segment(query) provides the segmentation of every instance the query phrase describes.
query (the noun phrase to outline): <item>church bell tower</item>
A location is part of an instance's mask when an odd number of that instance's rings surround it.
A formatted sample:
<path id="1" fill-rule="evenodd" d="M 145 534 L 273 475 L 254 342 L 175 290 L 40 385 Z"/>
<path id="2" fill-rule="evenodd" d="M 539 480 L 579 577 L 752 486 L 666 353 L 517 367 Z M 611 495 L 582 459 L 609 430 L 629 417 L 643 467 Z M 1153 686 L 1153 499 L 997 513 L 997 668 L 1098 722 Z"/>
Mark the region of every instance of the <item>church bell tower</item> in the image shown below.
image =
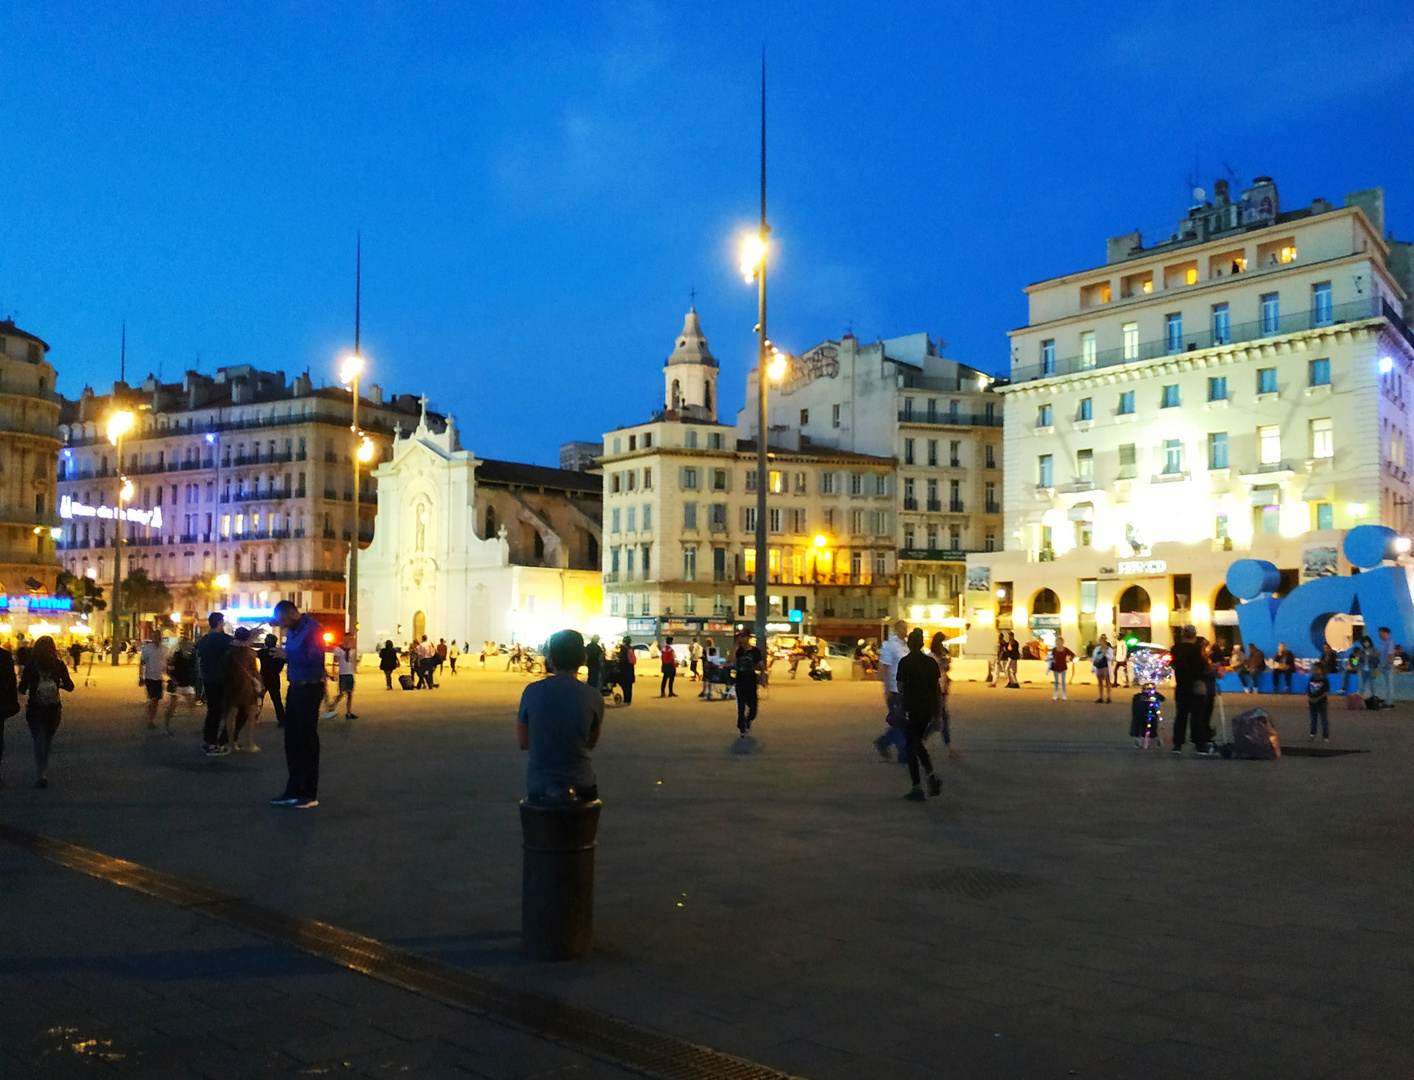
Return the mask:
<path id="1" fill-rule="evenodd" d="M 673 351 L 665 364 L 665 408 L 676 412 L 683 418 L 716 423 L 717 413 L 717 381 L 719 367 L 700 328 L 699 318 L 694 306 L 689 310 Z"/>

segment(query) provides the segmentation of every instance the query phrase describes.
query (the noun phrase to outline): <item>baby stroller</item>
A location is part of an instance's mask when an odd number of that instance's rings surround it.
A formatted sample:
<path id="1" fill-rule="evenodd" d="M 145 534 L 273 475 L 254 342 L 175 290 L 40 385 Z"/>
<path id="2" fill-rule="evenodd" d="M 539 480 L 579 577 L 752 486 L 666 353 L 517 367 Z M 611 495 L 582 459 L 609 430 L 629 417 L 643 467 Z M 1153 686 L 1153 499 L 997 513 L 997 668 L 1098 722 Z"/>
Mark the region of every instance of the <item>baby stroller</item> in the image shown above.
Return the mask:
<path id="1" fill-rule="evenodd" d="M 712 657 L 704 664 L 704 688 L 701 697 L 705 700 L 731 700 L 734 696 L 730 666 L 724 661 Z M 721 690 L 719 695 L 714 693 L 715 688 Z"/>
<path id="2" fill-rule="evenodd" d="M 605 700 L 620 706 L 623 702 L 623 692 L 617 681 L 616 674 L 616 665 L 606 665 L 601 670 L 601 680 L 600 691 Z"/>

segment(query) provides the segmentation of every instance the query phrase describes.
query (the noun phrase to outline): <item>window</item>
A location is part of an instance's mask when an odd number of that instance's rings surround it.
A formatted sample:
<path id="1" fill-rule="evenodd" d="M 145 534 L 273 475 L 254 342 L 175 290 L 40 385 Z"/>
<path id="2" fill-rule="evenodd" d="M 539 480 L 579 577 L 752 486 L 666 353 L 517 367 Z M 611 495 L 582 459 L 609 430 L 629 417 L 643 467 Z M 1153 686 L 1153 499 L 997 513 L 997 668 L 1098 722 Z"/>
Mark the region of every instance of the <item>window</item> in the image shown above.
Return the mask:
<path id="1" fill-rule="evenodd" d="M 1119 415 L 1133 415 L 1135 411 L 1135 392 L 1131 390 L 1123 392 L 1119 395 L 1119 406 L 1118 411 Z"/>
<path id="2" fill-rule="evenodd" d="M 794 475 L 794 494 L 801 495 L 807 494 L 808 488 L 808 480 L 807 473 L 803 472 L 796 472 Z"/>
<path id="3" fill-rule="evenodd" d="M 1056 364 L 1055 344 L 1054 339 L 1047 339 L 1041 343 L 1041 373 L 1046 376 L 1055 374 Z"/>
<path id="4" fill-rule="evenodd" d="M 1315 529 L 1320 530 L 1331 530 L 1333 526 L 1333 511 L 1332 504 L 1325 502 L 1315 503 Z"/>
<path id="5" fill-rule="evenodd" d="M 1164 443 L 1164 452 L 1165 458 L 1163 471 L 1165 475 L 1174 475 L 1181 474 L 1183 470 L 1182 453 L 1182 441 L 1177 439 L 1166 439 Z"/>
<path id="6" fill-rule="evenodd" d="M 1280 504 L 1272 501 L 1256 507 L 1256 512 L 1259 518 L 1260 531 L 1265 534 L 1277 534 L 1280 530 Z M 1268 498 L 1275 498 L 1275 492 L 1268 494 Z"/>
<path id="7" fill-rule="evenodd" d="M 748 493 L 753 493 L 757 491 L 757 471 L 753 469 L 746 472 L 744 491 Z"/>
<path id="8" fill-rule="evenodd" d="M 635 491 L 637 488 L 637 470 L 629 470 L 626 474 L 627 482 L 626 487 L 628 491 Z"/>
<path id="9" fill-rule="evenodd" d="M 809 409 L 801 409 L 799 415 L 800 417 L 799 422 L 802 427 L 808 425 L 809 421 Z"/>
<path id="10" fill-rule="evenodd" d="M 783 519 L 782 510 L 776 506 L 768 509 L 768 531 L 771 533 L 780 533 L 784 531 L 782 525 Z"/>
<path id="11" fill-rule="evenodd" d="M 860 510 L 852 510 L 850 514 L 850 533 L 853 535 L 861 535 L 865 532 L 864 521 L 864 511 Z"/>
<path id="12" fill-rule="evenodd" d="M 631 452 L 636 450 L 637 446 L 637 435 L 628 435 L 628 450 Z"/>
<path id="13" fill-rule="evenodd" d="M 822 471 L 820 475 L 820 490 L 822 495 L 831 495 L 836 493 L 836 473 L 829 471 Z"/>
<path id="14" fill-rule="evenodd" d="M 907 437 L 904 441 L 904 465 L 915 465 L 915 440 Z"/>
<path id="15" fill-rule="evenodd" d="M 1262 334 L 1274 334 L 1279 332 L 1280 310 L 1278 293 L 1262 294 L 1260 302 L 1262 330 Z"/>
<path id="16" fill-rule="evenodd" d="M 1052 426 L 1052 407 L 1049 403 L 1038 407 L 1037 424 L 1038 427 L 1048 427 Z"/>
<path id="17" fill-rule="evenodd" d="M 1215 536 L 1219 539 L 1225 539 L 1229 537 L 1228 525 L 1229 519 L 1226 514 L 1216 516 L 1215 525 Z"/>
<path id="18" fill-rule="evenodd" d="M 841 425 L 841 407 L 838 403 L 832 406 L 832 418 L 831 427 L 838 429 Z"/>
<path id="19" fill-rule="evenodd" d="M 949 509 L 953 512 L 961 512 L 963 505 L 960 492 L 960 481 L 956 480 L 949 480 Z"/>
<path id="20" fill-rule="evenodd" d="M 1208 469 L 1213 470 L 1229 468 L 1228 436 L 1227 432 L 1215 432 L 1208 435 Z"/>
<path id="21" fill-rule="evenodd" d="M 1276 368 L 1272 367 L 1258 369 L 1258 382 L 1257 393 L 1262 394 L 1273 394 L 1278 393 Z"/>
<path id="22" fill-rule="evenodd" d="M 1181 313 L 1170 313 L 1165 316 L 1166 348 L 1170 354 L 1182 351 L 1183 345 L 1182 317 Z"/>
<path id="23" fill-rule="evenodd" d="M 1161 407 L 1165 408 L 1180 407 L 1180 396 L 1178 384 L 1165 384 L 1162 391 Z"/>
<path id="24" fill-rule="evenodd" d="M 1081 421 L 1089 421 L 1093 420 L 1093 398 L 1086 398 L 1080 399 L 1077 419 Z"/>
<path id="25" fill-rule="evenodd" d="M 620 569 L 621 553 L 621 548 L 617 545 L 610 548 L 610 573 L 615 575 L 619 573 Z"/>
<path id="26" fill-rule="evenodd" d="M 938 463 L 938 453 L 937 455 L 938 444 L 937 440 L 928 440 L 927 449 L 927 464 L 935 467 Z"/>
<path id="27" fill-rule="evenodd" d="M 723 581 L 726 577 L 726 549 L 719 547 L 713 547 L 713 581 Z"/>
<path id="28" fill-rule="evenodd" d="M 1138 360 L 1139 356 L 1139 347 L 1138 324 L 1133 322 L 1122 324 L 1122 357 L 1124 361 Z"/>
<path id="29" fill-rule="evenodd" d="M 770 470 L 768 473 L 768 491 L 773 494 L 782 494 L 787 492 L 786 485 L 785 474 L 778 470 Z"/>
<path id="30" fill-rule="evenodd" d="M 1328 358 L 1309 361 L 1308 385 L 1313 386 L 1330 386 L 1330 362 Z"/>
<path id="31" fill-rule="evenodd" d="M 715 492 L 726 492 L 729 488 L 728 473 L 726 469 L 713 469 L 711 473 L 711 490 Z"/>
<path id="32" fill-rule="evenodd" d="M 1038 486 L 1048 488 L 1053 486 L 1053 457 L 1049 454 L 1038 456 Z"/>
<path id="33" fill-rule="evenodd" d="M 1094 478 L 1094 457 L 1092 449 L 1082 449 L 1077 452 L 1076 459 L 1076 472 L 1077 480 L 1081 483 L 1092 483 Z"/>
<path id="34" fill-rule="evenodd" d="M 653 438 L 652 433 L 646 432 L 643 436 L 643 448 L 648 449 L 652 447 L 653 443 Z"/>
<path id="35" fill-rule="evenodd" d="M 743 510 L 743 531 L 747 533 L 755 533 L 757 522 L 756 507 L 745 507 Z"/>
<path id="36" fill-rule="evenodd" d="M 1310 420 L 1311 450 L 1312 459 L 1327 459 L 1333 457 L 1333 432 L 1332 421 L 1329 417 Z"/>
<path id="37" fill-rule="evenodd" d="M 853 473 L 850 476 L 850 489 L 849 494 L 853 496 L 858 496 L 863 495 L 863 474 Z"/>
<path id="38" fill-rule="evenodd" d="M 636 531 L 636 507 L 628 507 L 626 513 L 626 531 L 631 532 Z"/>
<path id="39" fill-rule="evenodd" d="M 985 448 L 984 459 L 985 468 L 992 469 L 996 468 L 996 463 L 995 444 L 987 444 Z"/>
<path id="40" fill-rule="evenodd" d="M 1119 474 L 1120 478 L 1133 478 L 1136 474 L 1136 449 L 1135 444 L 1121 444 L 1118 448 L 1118 454 L 1120 470 Z"/>
<path id="41" fill-rule="evenodd" d="M 710 530 L 717 532 L 727 532 L 727 503 L 711 503 L 708 508 L 708 526 Z"/>
<path id="42" fill-rule="evenodd" d="M 693 449 L 698 448 L 698 432 L 695 430 L 690 430 L 685 433 L 685 447 Z"/>
<path id="43" fill-rule="evenodd" d="M 643 489 L 646 491 L 652 489 L 652 468 L 645 468 L 643 475 Z M 649 437 L 645 435 L 645 439 Z"/>
<path id="44" fill-rule="evenodd" d="M 698 471 L 696 467 L 691 467 L 685 466 L 680 468 L 680 487 L 684 490 L 697 490 L 698 486 Z"/>
<path id="45" fill-rule="evenodd" d="M 625 548 L 625 573 L 631 578 L 635 570 L 635 557 L 636 547 L 628 544 Z"/>
<path id="46" fill-rule="evenodd" d="M 1212 336 L 1214 345 L 1225 345 L 1231 343 L 1229 307 L 1227 303 L 1220 303 L 1212 306 Z"/>
<path id="47" fill-rule="evenodd" d="M 956 551 L 960 550 L 961 533 L 961 527 L 955 524 L 949 526 L 949 546 L 952 551 Z"/>
<path id="48" fill-rule="evenodd" d="M 910 477 L 904 479 L 904 508 L 907 510 L 917 510 L 917 505 L 915 486 L 916 482 L 914 478 Z"/>
<path id="49" fill-rule="evenodd" d="M 914 403 L 912 398 L 907 398 L 904 400 L 903 419 L 912 421 L 914 413 L 913 407 Z"/>
<path id="50" fill-rule="evenodd" d="M 876 473 L 874 476 L 873 492 L 875 496 L 882 497 L 888 495 L 888 476 L 884 473 Z"/>
<path id="51" fill-rule="evenodd" d="M 719 450 L 723 449 L 723 437 L 721 432 L 711 432 L 708 436 L 708 448 L 712 450 Z"/>
<path id="52" fill-rule="evenodd" d="M 1227 400 L 1227 381 L 1225 376 L 1223 377 L 1210 377 L 1208 380 L 1208 401 L 1223 401 Z"/>
<path id="53" fill-rule="evenodd" d="M 1259 460 L 1261 465 L 1272 465 L 1280 463 L 1281 457 L 1280 428 L 1276 425 L 1259 426 L 1257 430 L 1259 449 Z"/>
<path id="54" fill-rule="evenodd" d="M 683 528 L 689 530 L 697 530 L 697 514 L 698 504 L 694 502 L 683 503 Z"/>
<path id="55" fill-rule="evenodd" d="M 792 526 L 792 532 L 798 535 L 804 534 L 807 530 L 807 517 L 805 509 L 801 508 L 794 508 L 790 511 Z"/>
<path id="56" fill-rule="evenodd" d="M 1333 320 L 1332 287 L 1330 282 L 1316 283 L 1312 289 L 1312 320 L 1314 326 L 1328 326 L 1332 324 Z"/>
<path id="57" fill-rule="evenodd" d="M 1096 335 L 1094 331 L 1083 331 L 1080 336 L 1080 368 L 1085 369 L 1094 368 L 1097 363 Z"/>
<path id="58" fill-rule="evenodd" d="M 938 546 L 938 526 L 930 523 L 927 527 L 927 546 L 928 550 L 937 550 Z"/>
<path id="59" fill-rule="evenodd" d="M 999 509 L 996 499 L 996 482 L 989 481 L 984 484 L 985 503 L 986 513 L 997 513 Z"/>
<path id="60" fill-rule="evenodd" d="M 995 533 L 989 530 L 985 535 L 984 551 L 988 552 L 992 552 L 996 550 L 995 543 L 996 545 Z"/>
<path id="61" fill-rule="evenodd" d="M 649 531 L 652 527 L 652 508 L 651 504 L 644 504 L 642 518 L 642 528 Z"/>

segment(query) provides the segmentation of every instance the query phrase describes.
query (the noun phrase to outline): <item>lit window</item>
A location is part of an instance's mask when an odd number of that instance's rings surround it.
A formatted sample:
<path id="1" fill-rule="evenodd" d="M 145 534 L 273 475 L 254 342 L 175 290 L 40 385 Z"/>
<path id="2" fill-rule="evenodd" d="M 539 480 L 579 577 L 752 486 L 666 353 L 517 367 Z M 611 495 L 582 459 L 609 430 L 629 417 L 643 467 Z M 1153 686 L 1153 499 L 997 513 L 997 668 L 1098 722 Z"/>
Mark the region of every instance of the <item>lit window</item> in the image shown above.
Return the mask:
<path id="1" fill-rule="evenodd" d="M 1085 331 L 1080 334 L 1080 365 L 1082 369 L 1094 368 L 1097 363 L 1097 356 L 1096 335 L 1094 331 Z"/>
<path id="2" fill-rule="evenodd" d="M 1311 454 L 1313 459 L 1325 459 L 1333 457 L 1333 427 L 1331 418 L 1321 418 L 1310 421 L 1311 441 Z"/>
<path id="3" fill-rule="evenodd" d="M 1134 322 L 1122 324 L 1122 356 L 1125 361 L 1137 360 L 1139 356 L 1139 345 L 1138 324 Z"/>
<path id="4" fill-rule="evenodd" d="M 1276 424 L 1258 427 L 1259 460 L 1262 465 L 1273 465 L 1281 462 L 1281 452 L 1280 429 Z"/>
<path id="5" fill-rule="evenodd" d="M 1052 338 L 1041 342 L 1041 365 L 1042 375 L 1055 375 L 1056 365 L 1055 343 Z"/>
<path id="6" fill-rule="evenodd" d="M 1185 272 L 1185 284 L 1190 285 L 1196 284 L 1198 279 L 1198 271 L 1196 267 L 1188 267 Z"/>

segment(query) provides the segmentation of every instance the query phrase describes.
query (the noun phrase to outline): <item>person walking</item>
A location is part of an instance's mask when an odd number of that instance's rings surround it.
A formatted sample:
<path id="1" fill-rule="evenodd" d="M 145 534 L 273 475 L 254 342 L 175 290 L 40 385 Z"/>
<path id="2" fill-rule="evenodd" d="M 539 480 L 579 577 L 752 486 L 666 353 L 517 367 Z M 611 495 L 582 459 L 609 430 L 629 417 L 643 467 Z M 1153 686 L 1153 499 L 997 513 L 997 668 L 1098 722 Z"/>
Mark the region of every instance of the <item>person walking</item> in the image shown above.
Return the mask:
<path id="1" fill-rule="evenodd" d="M 689 647 L 689 659 L 690 681 L 696 682 L 701 680 L 702 674 L 703 647 L 698 639 L 694 638 Z"/>
<path id="2" fill-rule="evenodd" d="M 594 634 L 585 649 L 585 665 L 587 669 L 587 684 L 602 693 L 602 678 L 605 656 L 599 635 Z"/>
<path id="3" fill-rule="evenodd" d="M 660 698 L 666 696 L 675 697 L 674 687 L 677 670 L 677 660 L 672 636 L 666 636 L 665 644 L 660 653 L 661 669 Z"/>
<path id="4" fill-rule="evenodd" d="M 448 655 L 448 647 L 445 639 L 440 639 L 434 650 L 434 655 L 435 663 L 434 672 L 435 676 L 440 678 L 442 670 Z"/>
<path id="5" fill-rule="evenodd" d="M 287 763 L 287 784 L 283 793 L 271 800 L 272 804 L 308 809 L 318 806 L 320 744 L 317 728 L 326 679 L 325 661 L 320 625 L 310 615 L 301 613 L 292 601 L 282 599 L 274 609 L 275 622 L 285 631 L 286 672 L 288 685 L 286 698 L 285 751 Z"/>
<path id="6" fill-rule="evenodd" d="M 920 628 L 913 628 L 907 639 L 908 652 L 897 664 L 896 678 L 904 720 L 907 760 L 912 786 L 904 798 L 914 801 L 924 801 L 926 797 L 921 782 L 920 763 L 927 776 L 928 794 L 935 797 L 941 794 L 942 786 L 933 769 L 931 759 L 924 744 L 925 735 L 940 706 L 939 688 L 941 672 L 935 660 L 923 650 L 925 632 Z"/>
<path id="7" fill-rule="evenodd" d="M 235 632 L 228 660 L 226 688 L 226 706 L 230 715 L 228 744 L 233 751 L 241 749 L 241 733 L 249 728 L 247 749 L 254 753 L 260 751 L 255 739 L 256 720 L 261 694 L 263 688 L 256 655 L 251 647 L 252 631 L 247 627 L 239 627 Z"/>
<path id="8" fill-rule="evenodd" d="M 950 657 L 942 631 L 936 631 L 930 642 L 929 653 L 938 666 L 940 674 L 938 682 L 939 700 L 938 711 L 929 730 L 937 730 L 940 734 L 945 747 L 951 750 L 949 702 L 950 680 Z"/>
<path id="9" fill-rule="evenodd" d="M 285 720 L 280 677 L 285 665 L 285 652 L 279 647 L 277 637 L 272 633 L 265 635 L 262 646 L 257 652 L 261 684 L 265 695 L 271 701 L 278 727 L 283 728 Z"/>
<path id="10" fill-rule="evenodd" d="M 618 684 L 623 694 L 623 702 L 626 706 L 631 704 L 635 679 L 636 652 L 632 649 L 630 637 L 624 636 L 616 655 Z"/>
<path id="11" fill-rule="evenodd" d="M 208 631 L 197 643 L 196 650 L 206 702 L 206 715 L 203 733 L 203 752 L 209 756 L 218 756 L 229 753 L 222 730 L 226 711 L 225 692 L 228 662 L 233 639 L 225 631 L 225 620 L 222 612 L 212 612 L 208 618 Z"/>
<path id="12" fill-rule="evenodd" d="M 1211 736 L 1203 729 L 1201 697 L 1206 694 L 1206 663 L 1197 640 L 1196 628 L 1186 624 L 1180 632 L 1180 640 L 1170 652 L 1174 682 L 1175 715 L 1173 725 L 1171 753 L 1180 755 L 1190 732 L 1196 750 L 1200 753 L 1206 752 Z"/>
<path id="13" fill-rule="evenodd" d="M 20 710 L 17 692 L 17 683 L 13 656 L 8 649 L 0 647 L 0 765 L 3 765 L 4 745 L 4 724 L 10 718 L 18 714 Z M 4 788 L 3 776 L 0 776 L 0 788 Z"/>
<path id="14" fill-rule="evenodd" d="M 358 718 L 352 711 L 352 704 L 355 684 L 356 652 L 352 634 L 345 634 L 339 645 L 332 651 L 337 677 L 336 695 L 329 704 L 324 719 L 334 719 L 341 699 L 345 701 L 345 711 L 344 718 L 351 721 Z M 437 663 L 435 653 L 430 661 L 433 666 Z"/>
<path id="15" fill-rule="evenodd" d="M 553 674 L 524 688 L 517 711 L 517 738 L 519 747 L 529 755 L 525 780 L 528 800 L 559 799 L 568 794 L 586 802 L 598 798 L 597 780 L 590 756 L 601 735 L 605 701 L 596 687 L 578 680 L 578 669 L 585 664 L 587 650 L 580 632 L 564 629 L 552 635 L 545 650 Z"/>
<path id="16" fill-rule="evenodd" d="M 461 655 L 461 651 L 458 647 L 454 639 L 448 646 L 447 655 L 447 661 L 450 671 L 454 677 L 457 673 L 457 661 Z"/>
<path id="17" fill-rule="evenodd" d="M 1330 684 L 1329 677 L 1322 663 L 1318 662 L 1312 668 L 1307 686 L 1308 708 L 1310 723 L 1308 741 L 1315 741 L 1319 721 L 1323 741 L 1329 741 L 1328 700 Z"/>
<path id="18" fill-rule="evenodd" d="M 390 638 L 379 651 L 380 665 L 380 670 L 384 673 L 387 690 L 391 691 L 393 687 L 393 673 L 398 670 L 399 662 L 397 651 Z"/>
<path id="19" fill-rule="evenodd" d="M 26 695 L 26 719 L 33 739 L 36 774 L 35 788 L 48 788 L 47 774 L 53 738 L 60 723 L 62 710 L 60 690 L 71 692 L 75 689 L 67 666 L 58 656 L 52 636 L 44 635 L 35 642 L 17 687 L 18 694 Z"/>
<path id="20" fill-rule="evenodd" d="M 886 731 L 874 740 L 874 745 L 883 760 L 889 761 L 891 745 L 895 750 L 898 762 L 903 764 L 907 759 L 907 752 L 902 705 L 897 686 L 897 665 L 907 653 L 907 645 L 904 636 L 907 632 L 907 624 L 900 619 L 892 624 L 891 634 L 882 645 L 879 657 L 879 670 L 886 710 Z"/>
<path id="21" fill-rule="evenodd" d="M 79 670 L 83 649 L 83 645 L 79 640 L 75 639 L 71 644 L 67 650 L 71 660 L 73 669 L 75 673 Z"/>
<path id="22" fill-rule="evenodd" d="M 1295 671 L 1296 661 L 1293 653 L 1287 647 L 1286 642 L 1280 642 L 1272 660 L 1273 682 L 1273 693 L 1282 693 L 1281 685 L 1284 678 L 1286 686 L 1286 693 L 1291 693 L 1292 677 Z"/>
<path id="23" fill-rule="evenodd" d="M 1090 658 L 1097 685 L 1097 703 L 1110 703 L 1112 696 L 1111 675 L 1114 655 L 1106 634 L 1102 634 L 1091 652 Z"/>
<path id="24" fill-rule="evenodd" d="M 758 678 L 765 670 L 764 658 L 760 649 L 751 643 L 750 630 L 742 629 L 737 632 L 735 648 L 729 658 L 729 665 L 735 687 L 737 703 L 739 737 L 746 737 L 758 714 Z"/>
<path id="25" fill-rule="evenodd" d="M 171 653 L 168 665 L 168 699 L 164 717 L 165 732 L 169 737 L 173 734 L 172 719 L 178 704 L 184 698 L 193 710 L 198 702 L 195 684 L 197 663 L 194 648 L 189 640 L 183 638 Z"/>
<path id="26" fill-rule="evenodd" d="M 1006 688 L 1020 688 L 1018 677 L 1018 666 L 1021 655 L 1021 648 L 1013 632 L 1008 631 L 1008 638 L 1006 656 L 1006 671 L 1007 679 Z"/>
<path id="27" fill-rule="evenodd" d="M 1075 654 L 1065 646 L 1064 638 L 1058 635 L 1054 647 L 1050 650 L 1049 664 L 1053 679 L 1053 699 L 1068 700 L 1066 683 L 1069 666 Z"/>
<path id="28" fill-rule="evenodd" d="M 139 684 L 144 687 L 146 696 L 147 729 L 157 730 L 156 714 L 164 693 L 163 679 L 167 670 L 169 658 L 168 650 L 162 641 L 160 629 L 153 625 L 141 647 L 139 662 Z"/>

